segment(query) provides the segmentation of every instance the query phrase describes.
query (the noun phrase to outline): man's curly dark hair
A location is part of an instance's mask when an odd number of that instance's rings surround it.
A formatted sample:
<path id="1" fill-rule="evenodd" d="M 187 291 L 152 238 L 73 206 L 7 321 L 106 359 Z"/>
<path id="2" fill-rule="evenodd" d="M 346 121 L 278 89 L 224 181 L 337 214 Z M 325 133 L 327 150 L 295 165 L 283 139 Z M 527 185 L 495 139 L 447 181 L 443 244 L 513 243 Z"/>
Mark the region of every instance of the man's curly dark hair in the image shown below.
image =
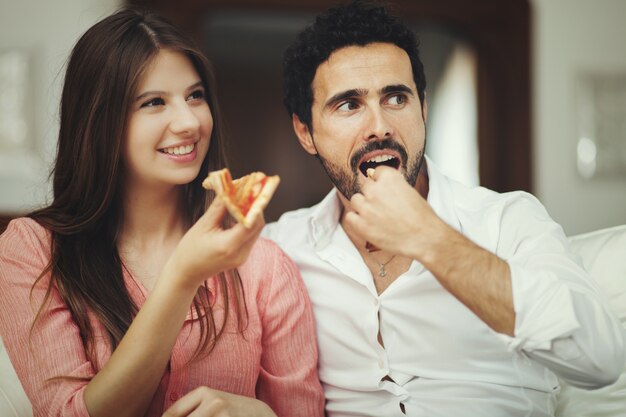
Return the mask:
<path id="1" fill-rule="evenodd" d="M 285 52 L 283 61 L 284 103 L 290 115 L 294 114 L 312 130 L 312 116 L 311 109 L 313 101 L 312 83 L 318 67 L 327 60 L 334 51 L 349 46 L 363 46 L 377 42 L 394 44 L 406 52 L 411 62 L 414 81 L 416 85 L 421 104 L 424 105 L 424 93 L 426 84 L 423 65 L 419 57 L 418 41 L 414 32 L 387 11 L 385 7 L 378 3 L 356 0 L 350 3 L 334 7 L 317 17 L 315 22 L 302 31 Z"/>

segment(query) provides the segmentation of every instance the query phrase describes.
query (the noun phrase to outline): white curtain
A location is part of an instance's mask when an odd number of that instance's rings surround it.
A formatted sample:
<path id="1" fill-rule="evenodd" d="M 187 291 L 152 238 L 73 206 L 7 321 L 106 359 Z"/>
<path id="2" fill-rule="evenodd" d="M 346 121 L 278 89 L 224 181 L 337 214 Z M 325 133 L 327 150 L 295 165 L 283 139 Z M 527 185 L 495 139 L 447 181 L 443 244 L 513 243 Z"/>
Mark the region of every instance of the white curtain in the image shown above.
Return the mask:
<path id="1" fill-rule="evenodd" d="M 476 76 L 476 57 L 474 51 L 466 44 L 458 43 L 452 50 L 439 83 L 429 93 L 433 97 L 427 96 L 428 105 L 427 136 L 427 153 L 444 173 L 461 182 L 468 185 L 479 185 L 477 130 L 477 99 Z"/>

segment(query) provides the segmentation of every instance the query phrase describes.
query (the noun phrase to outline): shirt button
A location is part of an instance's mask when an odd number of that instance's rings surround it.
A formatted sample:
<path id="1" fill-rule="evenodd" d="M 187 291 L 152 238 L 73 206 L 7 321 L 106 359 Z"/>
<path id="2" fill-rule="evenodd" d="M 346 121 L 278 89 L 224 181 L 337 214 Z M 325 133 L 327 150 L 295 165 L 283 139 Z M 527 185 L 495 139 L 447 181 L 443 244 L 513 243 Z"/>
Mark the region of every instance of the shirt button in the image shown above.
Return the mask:
<path id="1" fill-rule="evenodd" d="M 385 363 L 383 359 L 379 359 L 378 363 L 379 367 L 379 368 L 383 369 L 385 367 Z"/>

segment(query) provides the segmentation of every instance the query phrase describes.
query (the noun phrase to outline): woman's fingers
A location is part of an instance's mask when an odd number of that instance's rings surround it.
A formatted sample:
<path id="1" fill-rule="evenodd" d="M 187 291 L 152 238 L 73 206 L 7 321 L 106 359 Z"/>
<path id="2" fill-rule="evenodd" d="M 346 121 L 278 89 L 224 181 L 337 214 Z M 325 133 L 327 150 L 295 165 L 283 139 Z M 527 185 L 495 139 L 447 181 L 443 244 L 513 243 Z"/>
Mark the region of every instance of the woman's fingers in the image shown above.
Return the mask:
<path id="1" fill-rule="evenodd" d="M 259 236 L 265 223 L 262 215 L 257 218 L 250 228 L 245 228 L 242 224 L 238 223 L 231 228 L 223 232 L 226 241 L 227 253 L 230 254 L 230 267 L 238 267 L 246 260 L 252 248 Z"/>
<path id="2" fill-rule="evenodd" d="M 248 417 L 252 416 L 263 417 L 277 417 L 268 405 L 259 400 L 252 398 L 211 389 L 207 387 L 199 387 L 189 393 L 180 399 L 169 408 L 161 417 Z"/>
<path id="3" fill-rule="evenodd" d="M 219 227 L 227 211 L 226 206 L 221 197 L 217 196 L 210 205 L 206 211 L 201 217 L 199 221 L 206 225 L 207 227 L 212 228 Z"/>
<path id="4" fill-rule="evenodd" d="M 218 417 L 227 416 L 228 414 L 224 414 L 226 406 L 226 402 L 220 398 L 215 398 L 208 400 L 202 400 L 198 407 L 185 417 Z"/>
<path id="5" fill-rule="evenodd" d="M 183 281 L 184 285 L 196 285 L 209 277 L 222 271 L 240 266 L 247 258 L 265 223 L 262 213 L 257 216 L 253 224 L 247 229 L 240 222 L 225 230 L 222 226 L 222 221 L 227 212 L 225 203 L 218 197 L 212 203 L 203 216 L 187 232 L 182 238 L 170 260 L 172 268 Z"/>
<path id="6" fill-rule="evenodd" d="M 221 398 L 217 392 L 206 387 L 199 387 L 182 397 L 171 406 L 161 417 L 218 417 L 218 414 L 226 407 L 226 402 Z"/>

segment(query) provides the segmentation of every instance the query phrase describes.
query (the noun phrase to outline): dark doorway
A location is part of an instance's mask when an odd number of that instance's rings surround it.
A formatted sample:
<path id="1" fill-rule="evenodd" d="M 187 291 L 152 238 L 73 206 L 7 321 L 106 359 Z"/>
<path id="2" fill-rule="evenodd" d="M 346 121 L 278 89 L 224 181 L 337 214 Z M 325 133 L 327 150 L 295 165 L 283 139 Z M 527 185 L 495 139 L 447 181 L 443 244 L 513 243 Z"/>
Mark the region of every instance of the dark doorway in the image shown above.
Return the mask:
<path id="1" fill-rule="evenodd" d="M 226 125 L 231 167 L 236 177 L 256 169 L 281 175 L 282 183 L 266 213 L 267 221 L 275 220 L 284 211 L 313 204 L 321 199 L 331 186 L 316 160 L 301 149 L 292 131 L 290 118 L 282 105 L 281 70 L 282 52 L 298 31 L 311 21 L 315 14 L 338 2 L 322 0 L 303 0 L 296 2 L 284 0 L 181 0 L 174 2 L 163 0 L 128 0 L 129 4 L 150 8 L 174 21 L 198 40 L 215 66 L 218 85 L 218 95 Z M 471 46 L 476 55 L 478 167 L 480 184 L 498 191 L 522 190 L 531 191 L 530 52 L 530 7 L 527 0 L 477 0 L 470 2 L 462 0 L 397 0 L 390 3 L 398 15 L 418 29 L 441 28 Z M 425 61 L 429 86 L 437 78 L 436 59 Z"/>

